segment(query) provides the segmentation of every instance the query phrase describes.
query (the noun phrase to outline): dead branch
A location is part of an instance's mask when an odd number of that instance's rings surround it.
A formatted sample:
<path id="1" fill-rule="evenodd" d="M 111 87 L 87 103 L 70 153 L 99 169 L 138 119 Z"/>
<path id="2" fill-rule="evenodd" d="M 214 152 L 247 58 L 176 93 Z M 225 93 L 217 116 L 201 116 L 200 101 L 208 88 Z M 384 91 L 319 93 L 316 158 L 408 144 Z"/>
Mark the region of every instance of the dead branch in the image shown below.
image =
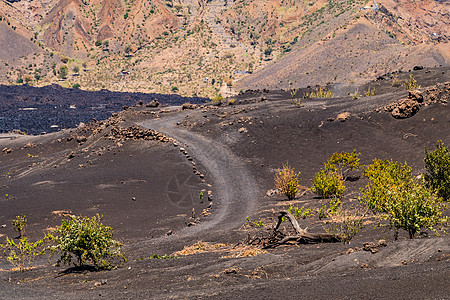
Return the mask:
<path id="1" fill-rule="evenodd" d="M 300 227 L 295 217 L 288 211 L 283 210 L 279 212 L 278 217 L 278 221 L 275 227 L 271 236 L 268 240 L 264 248 L 274 248 L 280 245 L 293 241 L 300 244 L 326 243 L 329 242 L 339 242 L 339 238 L 333 235 L 325 233 L 310 233 Z M 296 235 L 291 235 L 287 236 L 279 231 L 278 229 L 283 221 L 283 217 L 287 218 L 296 232 Z"/>

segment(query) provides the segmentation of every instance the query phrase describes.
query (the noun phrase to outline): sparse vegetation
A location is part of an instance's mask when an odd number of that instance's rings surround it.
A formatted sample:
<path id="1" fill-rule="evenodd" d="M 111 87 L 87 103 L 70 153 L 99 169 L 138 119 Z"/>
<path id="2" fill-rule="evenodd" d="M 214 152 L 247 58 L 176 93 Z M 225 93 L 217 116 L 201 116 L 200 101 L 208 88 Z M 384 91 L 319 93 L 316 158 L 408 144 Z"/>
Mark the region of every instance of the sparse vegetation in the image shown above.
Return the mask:
<path id="1" fill-rule="evenodd" d="M 102 268 L 112 268 L 112 259 L 121 259 L 126 260 L 120 250 L 122 244 L 112 238 L 113 232 L 112 228 L 101 224 L 101 215 L 97 215 L 91 218 L 85 217 L 72 216 L 67 220 L 63 220 L 61 225 L 57 227 L 55 231 L 49 234 L 49 238 L 56 244 L 50 247 L 53 252 L 60 252 L 60 257 L 57 264 L 70 264 L 73 262 L 74 265 L 80 267 L 89 262 L 93 264 L 97 269 Z"/>
<path id="2" fill-rule="evenodd" d="M 331 212 L 329 216 L 323 227 L 326 232 L 335 236 L 343 243 L 348 243 L 364 226 L 363 224 L 364 218 L 367 212 L 361 212 L 355 209 L 346 210 L 341 207 L 339 207 L 335 212 Z"/>
<path id="3" fill-rule="evenodd" d="M 416 79 L 415 78 L 413 74 L 411 74 L 409 79 L 406 79 L 404 82 L 404 86 L 406 90 L 411 90 L 418 89 L 422 86 L 418 84 Z"/>
<path id="4" fill-rule="evenodd" d="M 332 98 L 336 96 L 330 91 L 322 87 L 320 87 L 314 91 L 310 92 L 311 93 L 306 94 L 306 98 Z"/>
<path id="5" fill-rule="evenodd" d="M 212 104 L 217 106 L 221 106 L 223 104 L 224 98 L 220 95 L 217 96 L 212 99 Z"/>
<path id="6" fill-rule="evenodd" d="M 299 188 L 299 177 L 301 172 L 296 173 L 294 168 L 290 167 L 287 162 L 281 169 L 279 169 L 275 176 L 275 187 L 281 191 L 290 201 L 295 198 L 298 192 Z"/>
<path id="7" fill-rule="evenodd" d="M 365 97 L 375 96 L 375 88 L 371 87 L 373 88 L 369 87 L 368 89 L 364 94 Z"/>
<path id="8" fill-rule="evenodd" d="M 246 224 L 252 227 L 264 227 L 264 225 L 262 221 L 260 220 L 256 221 L 252 221 L 248 215 L 246 218 Z"/>
<path id="9" fill-rule="evenodd" d="M 7 242 L 5 246 L 0 244 L 0 248 L 2 248 L 4 253 L 7 257 L 8 262 L 9 261 L 17 268 L 22 272 L 29 268 L 33 266 L 34 259 L 38 256 L 44 253 L 43 245 L 45 240 L 39 240 L 35 242 L 30 242 L 27 237 L 21 237 L 17 243 L 14 240 L 7 237 Z"/>
<path id="10" fill-rule="evenodd" d="M 429 187 L 436 192 L 438 196 L 442 197 L 446 201 L 450 200 L 450 151 L 448 147 L 444 146 L 444 144 L 441 140 L 436 143 L 436 149 L 430 153 L 426 148 L 425 150 L 425 157 L 424 161 L 427 172 L 425 175 L 425 179 Z"/>

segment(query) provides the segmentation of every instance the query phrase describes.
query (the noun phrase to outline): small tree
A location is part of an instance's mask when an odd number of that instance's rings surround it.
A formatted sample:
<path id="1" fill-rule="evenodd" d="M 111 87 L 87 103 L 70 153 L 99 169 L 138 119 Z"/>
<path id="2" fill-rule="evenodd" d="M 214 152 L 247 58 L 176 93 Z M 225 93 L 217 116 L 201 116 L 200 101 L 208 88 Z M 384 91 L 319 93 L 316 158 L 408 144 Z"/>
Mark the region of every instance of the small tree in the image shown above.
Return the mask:
<path id="1" fill-rule="evenodd" d="M 59 74 L 61 78 L 66 78 L 67 76 L 69 71 L 67 65 L 63 65 L 60 67 Z"/>
<path id="2" fill-rule="evenodd" d="M 70 220 L 63 220 L 61 225 L 57 227 L 55 231 L 48 236 L 57 244 L 49 248 L 54 252 L 60 252 L 61 256 L 58 260 L 58 264 L 70 264 L 75 259 L 74 265 L 80 267 L 89 262 L 93 263 L 96 268 L 111 268 L 111 258 L 120 258 L 126 260 L 120 251 L 122 244 L 117 241 L 112 239 L 113 231 L 111 227 L 106 226 L 101 223 L 101 215 L 97 215 L 91 218 L 86 217 L 70 216 Z"/>
<path id="3" fill-rule="evenodd" d="M 301 172 L 296 173 L 294 168 L 292 168 L 286 163 L 283 168 L 278 171 L 275 176 L 275 187 L 288 197 L 289 201 L 295 198 L 298 192 L 299 188 L 299 180 L 298 178 Z"/>
<path id="4" fill-rule="evenodd" d="M 437 192 L 437 194 L 445 200 L 450 200 L 450 152 L 449 148 L 444 146 L 444 144 L 441 140 L 436 143 L 436 148 L 433 152 L 429 152 L 425 148 L 425 158 L 424 160 L 427 171 L 427 174 L 425 174 L 425 179 L 430 188 Z"/>

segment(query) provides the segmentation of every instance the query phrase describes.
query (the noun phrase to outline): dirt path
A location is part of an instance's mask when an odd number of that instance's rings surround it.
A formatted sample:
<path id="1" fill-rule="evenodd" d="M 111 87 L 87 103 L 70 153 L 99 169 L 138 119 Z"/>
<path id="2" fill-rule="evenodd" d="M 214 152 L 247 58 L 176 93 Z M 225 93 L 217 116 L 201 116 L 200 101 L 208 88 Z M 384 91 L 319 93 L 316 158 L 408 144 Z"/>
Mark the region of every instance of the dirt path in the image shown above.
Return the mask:
<path id="1" fill-rule="evenodd" d="M 210 221 L 201 224 L 192 228 L 188 228 L 179 233 L 178 236 L 184 236 L 189 235 L 206 230 L 210 232 L 234 229 L 240 226 L 255 207 L 257 195 L 257 188 L 256 183 L 243 161 L 234 154 L 225 146 L 216 141 L 210 139 L 200 135 L 177 127 L 176 123 L 185 117 L 188 113 L 182 113 L 156 120 L 148 120 L 140 123 L 139 125 L 166 134 L 182 143 L 188 152 L 199 165 L 206 169 L 206 175 L 212 182 L 212 186 L 214 191 L 213 204 L 213 210 L 214 218 Z"/>

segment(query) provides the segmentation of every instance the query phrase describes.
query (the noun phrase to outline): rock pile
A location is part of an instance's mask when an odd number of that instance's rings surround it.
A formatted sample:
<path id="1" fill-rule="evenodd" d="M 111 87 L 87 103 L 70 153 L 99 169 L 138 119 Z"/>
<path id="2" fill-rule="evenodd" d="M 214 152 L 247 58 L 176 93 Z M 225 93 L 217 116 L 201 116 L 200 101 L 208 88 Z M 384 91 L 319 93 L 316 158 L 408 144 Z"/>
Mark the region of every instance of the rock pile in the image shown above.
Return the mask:
<path id="1" fill-rule="evenodd" d="M 401 119 L 408 118 L 414 116 L 420 109 L 421 105 L 427 105 L 433 103 L 440 103 L 446 106 L 450 98 L 450 81 L 442 84 L 438 84 L 427 89 L 422 91 L 418 90 L 410 91 L 408 97 L 387 105 L 384 109 L 390 112 L 394 118 Z"/>
<path id="2" fill-rule="evenodd" d="M 148 141 L 151 140 L 155 140 L 163 142 L 175 142 L 173 139 L 161 133 L 154 130 L 146 129 L 136 125 L 125 128 L 117 127 L 112 128 L 108 136 L 109 140 L 113 140 L 116 142 L 123 142 L 127 140 L 144 140 Z"/>

